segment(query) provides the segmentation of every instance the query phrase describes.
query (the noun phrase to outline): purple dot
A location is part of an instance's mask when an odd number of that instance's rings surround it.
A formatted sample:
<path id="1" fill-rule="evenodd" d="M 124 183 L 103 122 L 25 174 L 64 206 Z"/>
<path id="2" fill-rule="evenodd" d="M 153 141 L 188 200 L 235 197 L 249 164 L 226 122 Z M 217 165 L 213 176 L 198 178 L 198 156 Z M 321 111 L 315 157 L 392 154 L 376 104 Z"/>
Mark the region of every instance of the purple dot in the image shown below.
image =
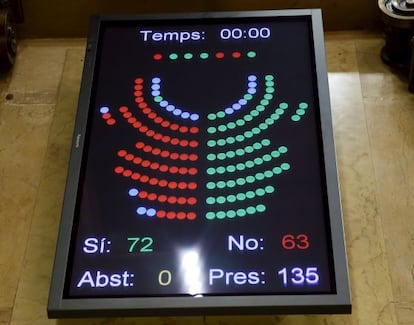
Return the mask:
<path id="1" fill-rule="evenodd" d="M 148 210 L 144 207 L 138 207 L 136 211 L 138 215 L 145 215 L 147 211 Z"/>
<path id="2" fill-rule="evenodd" d="M 155 216 L 156 214 L 156 210 L 153 208 L 149 208 L 147 211 L 147 215 L 151 217 Z"/>
<path id="3" fill-rule="evenodd" d="M 103 106 L 105 107 L 101 107 L 100 109 L 100 113 L 102 114 L 105 114 L 109 112 L 109 107 Z"/>
<path id="4" fill-rule="evenodd" d="M 192 121 L 197 121 L 199 119 L 199 115 L 197 114 L 192 114 L 191 113 L 190 118 Z"/>
<path id="5" fill-rule="evenodd" d="M 137 196 L 139 192 L 138 189 L 134 188 L 132 188 L 129 190 L 129 194 L 132 198 L 133 197 Z"/>
<path id="6" fill-rule="evenodd" d="M 231 114 L 235 111 L 231 108 L 226 108 L 225 111 L 226 114 Z"/>
<path id="7" fill-rule="evenodd" d="M 159 84 L 161 81 L 161 79 L 157 77 L 156 77 L 152 79 L 152 83 L 157 84 Z"/>

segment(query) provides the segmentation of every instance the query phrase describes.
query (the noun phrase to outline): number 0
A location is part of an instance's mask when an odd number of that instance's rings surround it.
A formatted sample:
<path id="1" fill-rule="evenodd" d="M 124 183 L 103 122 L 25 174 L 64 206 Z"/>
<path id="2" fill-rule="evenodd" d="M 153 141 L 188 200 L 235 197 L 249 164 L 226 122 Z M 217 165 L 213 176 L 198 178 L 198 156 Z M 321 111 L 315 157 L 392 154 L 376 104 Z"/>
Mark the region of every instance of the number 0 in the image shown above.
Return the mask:
<path id="1" fill-rule="evenodd" d="M 158 276 L 158 281 L 161 286 L 167 286 L 171 283 L 172 277 L 171 272 L 168 270 L 161 270 Z"/>

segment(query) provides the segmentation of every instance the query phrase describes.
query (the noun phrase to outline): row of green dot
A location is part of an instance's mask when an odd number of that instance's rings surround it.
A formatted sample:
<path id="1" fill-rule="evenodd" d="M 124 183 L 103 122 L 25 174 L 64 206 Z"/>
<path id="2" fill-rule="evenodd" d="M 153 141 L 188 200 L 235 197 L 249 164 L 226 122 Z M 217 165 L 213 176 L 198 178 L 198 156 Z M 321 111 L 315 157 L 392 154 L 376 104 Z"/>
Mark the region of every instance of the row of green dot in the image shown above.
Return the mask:
<path id="1" fill-rule="evenodd" d="M 206 213 L 205 217 L 209 220 L 218 219 L 232 218 L 239 217 L 243 217 L 247 215 L 252 215 L 258 213 L 262 213 L 266 211 L 266 206 L 262 204 L 259 204 L 255 206 L 250 206 L 246 208 L 240 208 L 236 210 L 219 211 L 215 212 L 211 211 Z"/>
<path id="2" fill-rule="evenodd" d="M 296 122 L 300 121 L 303 115 L 305 115 L 306 111 L 308 107 L 308 104 L 304 102 L 303 102 L 298 105 L 298 109 L 296 110 L 296 114 L 292 115 L 291 118 L 292 121 Z"/>
<path id="3" fill-rule="evenodd" d="M 232 194 L 225 196 L 219 196 L 215 197 L 211 196 L 206 198 L 206 203 L 210 205 L 217 204 L 235 203 L 237 201 L 244 201 L 247 199 L 253 199 L 257 197 L 261 197 L 267 194 L 271 194 L 275 191 L 274 187 L 269 185 L 264 188 L 258 188 L 254 190 L 256 191 L 251 190 L 243 193 L 241 192 L 236 194 Z"/>
<path id="4" fill-rule="evenodd" d="M 233 179 L 225 181 L 221 180 L 216 182 L 210 181 L 212 182 L 207 182 L 206 187 L 209 190 L 229 188 L 233 188 L 236 186 L 243 186 L 247 184 L 251 184 L 257 181 L 261 181 L 267 178 L 272 178 L 273 176 L 281 174 L 282 172 L 290 169 L 290 163 L 282 163 L 282 164 L 271 169 L 272 170 L 267 170 L 263 172 L 258 172 L 254 175 L 249 175 L 245 177 L 240 177 L 233 180 Z"/>
<path id="5" fill-rule="evenodd" d="M 263 98 L 260 102 L 260 106 L 265 106 L 269 104 L 269 102 L 273 97 L 272 93 L 273 94 L 275 90 L 274 87 L 274 77 L 271 75 L 266 75 L 265 77 L 266 93 L 263 97 Z M 212 121 L 226 117 L 226 115 L 225 111 L 219 111 L 217 112 L 208 114 L 207 117 L 210 121 Z M 249 101 L 253 98 L 252 94 L 247 93 L 242 97 L 246 100 Z M 210 133 L 214 133 L 217 131 L 211 132 L 214 130 L 209 128 L 208 131 Z"/>
<path id="6" fill-rule="evenodd" d="M 207 160 L 211 161 L 220 160 L 231 159 L 237 157 L 235 156 L 241 157 L 247 154 L 252 154 L 255 150 L 259 150 L 266 146 L 269 146 L 271 142 L 270 141 L 269 139 L 263 139 L 259 142 L 256 142 L 243 148 L 239 148 L 235 151 L 231 150 L 224 152 L 217 153 L 217 154 L 213 153 L 209 153 L 207 156 Z"/>
<path id="7" fill-rule="evenodd" d="M 188 52 L 184 54 L 183 55 L 182 57 L 187 60 L 193 59 L 196 55 L 195 55 L 192 53 Z M 175 53 L 170 53 L 167 57 L 171 60 L 176 60 L 180 58 L 179 54 Z M 210 56 L 210 54 L 206 52 L 203 52 L 198 55 L 200 59 L 208 59 Z M 255 58 L 257 54 L 255 51 L 248 51 L 245 55 L 249 58 Z M 220 52 L 219 52 L 215 54 L 217 58 L 222 58 L 223 56 L 222 54 L 220 57 Z M 240 58 L 241 54 L 241 53 L 238 53 Z"/>
<path id="8" fill-rule="evenodd" d="M 242 171 L 246 169 L 250 169 L 256 166 L 258 166 L 270 161 L 275 158 L 279 158 L 281 154 L 285 154 L 288 150 L 286 146 L 282 146 L 277 150 L 273 150 L 272 152 L 265 154 L 261 157 L 257 157 L 252 160 L 249 160 L 235 164 L 231 164 L 224 166 L 213 167 L 209 167 L 206 171 L 208 175 L 222 174 L 227 173 L 232 173 L 238 171 Z M 207 157 L 208 159 L 211 158 L 209 153 Z"/>

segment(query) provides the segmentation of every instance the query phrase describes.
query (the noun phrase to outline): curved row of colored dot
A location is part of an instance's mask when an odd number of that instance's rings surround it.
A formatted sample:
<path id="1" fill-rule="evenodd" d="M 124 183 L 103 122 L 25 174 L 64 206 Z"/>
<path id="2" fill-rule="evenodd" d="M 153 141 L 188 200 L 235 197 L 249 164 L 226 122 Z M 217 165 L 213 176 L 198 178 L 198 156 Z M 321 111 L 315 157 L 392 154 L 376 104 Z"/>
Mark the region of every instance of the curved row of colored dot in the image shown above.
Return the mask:
<path id="1" fill-rule="evenodd" d="M 303 115 L 305 115 L 306 111 L 308 108 L 308 104 L 303 102 L 301 103 L 300 103 L 297 110 L 296 109 L 296 114 L 292 115 L 291 118 L 292 121 L 296 122 L 300 121 Z"/>
<path id="2" fill-rule="evenodd" d="M 142 183 L 147 183 L 154 186 L 158 186 L 164 188 L 168 188 L 173 190 L 176 189 L 187 190 L 185 189 L 194 190 L 198 187 L 196 182 L 183 182 L 169 181 L 165 179 L 160 179 L 156 177 L 151 177 L 147 175 L 138 173 L 139 172 L 134 172 L 121 166 L 117 166 L 114 170 L 115 173 L 130 178 L 135 181 L 139 181 Z"/>
<path id="3" fill-rule="evenodd" d="M 188 220 L 192 220 L 196 219 L 196 213 L 194 212 L 175 211 L 157 210 L 151 207 L 139 206 L 136 210 L 137 215 L 142 216 L 155 217 L 159 218 L 176 219 L 182 220 L 186 219 Z"/>
<path id="4" fill-rule="evenodd" d="M 251 74 L 248 78 L 248 85 L 249 87 L 247 93 L 243 95 L 243 97 L 236 103 L 222 111 L 216 111 L 218 112 L 208 114 L 207 117 L 210 121 L 215 121 L 213 120 L 224 118 L 228 115 L 232 114 L 240 109 L 241 107 L 240 103 L 244 103 L 244 106 L 249 101 L 253 99 L 253 95 L 256 94 L 257 81 L 257 77 Z M 275 90 L 274 85 L 274 76 L 270 75 L 265 75 L 265 86 L 266 84 L 265 94 L 261 101 L 261 105 L 268 105 L 270 100 L 273 98 L 273 94 Z"/>
<path id="5" fill-rule="evenodd" d="M 266 211 L 266 206 L 262 204 L 259 204 L 255 206 L 250 206 L 246 208 L 240 208 L 236 210 L 219 211 L 214 212 L 214 211 L 207 212 L 205 216 L 208 220 L 219 219 L 232 218 L 239 217 L 243 217 L 247 215 L 253 215 L 257 213 L 262 213 Z"/>
<path id="6" fill-rule="evenodd" d="M 210 196 L 206 198 L 206 203 L 210 205 L 217 204 L 236 203 L 234 202 L 240 201 L 244 201 L 247 199 L 253 199 L 257 197 L 261 197 L 267 194 L 271 194 L 275 191 L 274 187 L 269 185 L 264 188 L 258 188 L 253 191 L 252 190 L 245 192 L 241 192 L 236 194 L 232 194 L 225 196 L 218 196 L 216 197 Z"/>
<path id="7" fill-rule="evenodd" d="M 230 150 L 225 152 L 213 153 L 209 153 L 207 156 L 207 160 L 211 161 L 231 159 L 237 157 L 241 157 L 245 155 L 250 154 L 257 150 L 259 150 L 266 146 L 270 146 L 270 140 L 268 139 L 263 139 L 259 142 L 256 142 L 251 145 L 246 146 L 243 148 L 239 148 L 235 150 Z"/>
<path id="8" fill-rule="evenodd" d="M 194 205 L 197 203 L 197 199 L 194 197 L 189 197 L 179 196 L 160 194 L 144 191 L 142 189 L 141 191 L 136 188 L 131 188 L 128 193 L 130 197 L 137 197 L 142 199 L 146 199 L 150 201 L 157 201 L 161 203 L 165 203 L 166 202 L 170 204 L 176 204 L 183 205 L 185 204 Z"/>
<path id="9" fill-rule="evenodd" d="M 238 51 L 234 51 L 229 54 L 219 51 L 212 54 L 207 52 L 203 52 L 195 54 L 190 52 L 183 53 L 181 56 L 177 53 L 171 53 L 164 55 L 161 53 L 155 53 L 152 58 L 157 61 L 167 58 L 171 60 L 177 60 L 181 58 L 188 60 L 199 58 L 200 59 L 205 60 L 211 57 L 218 59 L 222 59 L 228 56 L 234 59 L 238 59 L 244 56 L 248 58 L 255 58 L 258 54 L 254 51 L 249 51 L 245 53 L 242 53 Z"/>

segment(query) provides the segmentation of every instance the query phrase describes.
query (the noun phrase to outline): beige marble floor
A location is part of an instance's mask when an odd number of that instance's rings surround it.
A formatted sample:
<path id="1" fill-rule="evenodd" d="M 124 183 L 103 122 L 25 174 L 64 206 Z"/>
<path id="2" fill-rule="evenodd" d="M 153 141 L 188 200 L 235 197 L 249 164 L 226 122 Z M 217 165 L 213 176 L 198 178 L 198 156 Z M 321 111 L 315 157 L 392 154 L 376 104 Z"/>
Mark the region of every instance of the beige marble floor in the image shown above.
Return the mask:
<path id="1" fill-rule="evenodd" d="M 159 325 L 188 324 L 228 325 L 267 324 L 296 325 L 313 324 L 359 324 L 364 325 L 389 324 L 414 325 L 414 95 L 408 93 L 406 81 L 395 75 L 380 62 L 379 52 L 383 42 L 381 35 L 356 32 L 343 32 L 326 34 L 326 44 L 335 136 L 353 300 L 353 315 L 322 316 L 182 317 L 109 319 L 46 320 L 46 305 L 64 186 L 85 45 L 85 40 L 33 40 L 20 42 L 17 62 L 11 74 L 0 77 L 0 324 L 155 324 Z"/>

